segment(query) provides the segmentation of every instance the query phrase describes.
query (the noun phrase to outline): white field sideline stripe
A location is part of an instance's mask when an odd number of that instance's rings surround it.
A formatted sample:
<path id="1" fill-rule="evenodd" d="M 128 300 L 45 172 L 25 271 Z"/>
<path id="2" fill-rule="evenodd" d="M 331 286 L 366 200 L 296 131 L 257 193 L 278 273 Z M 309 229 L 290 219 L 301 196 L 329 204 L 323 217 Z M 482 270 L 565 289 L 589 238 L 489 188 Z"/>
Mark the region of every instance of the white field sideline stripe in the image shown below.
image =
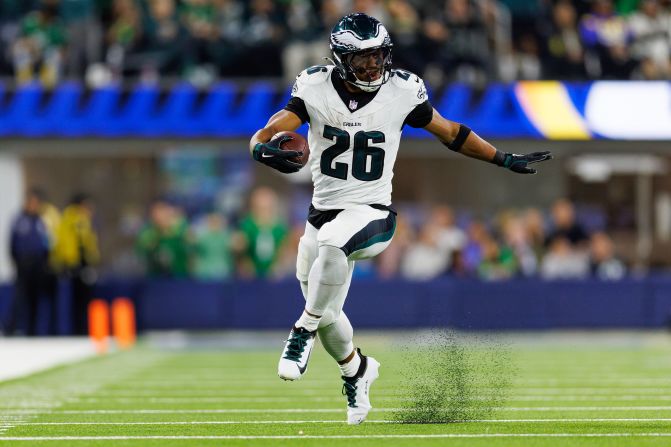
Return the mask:
<path id="1" fill-rule="evenodd" d="M 224 397 L 229 396 L 266 395 L 276 394 L 280 391 L 291 391 L 292 394 L 296 392 L 303 394 L 320 394 L 330 389 L 342 387 L 342 383 L 313 389 L 286 390 L 278 385 L 274 388 L 262 389 L 256 388 L 243 391 L 231 392 L 224 389 L 198 390 L 183 389 L 179 392 L 170 391 L 164 392 L 158 390 L 141 392 L 136 393 L 132 390 L 121 389 L 117 391 L 100 393 L 92 393 L 91 397 L 134 397 L 139 399 L 146 397 L 170 397 L 174 398 L 191 397 Z M 498 393 L 502 390 L 519 395 L 538 395 L 542 396 L 571 395 L 621 395 L 625 394 L 636 395 L 671 395 L 671 389 L 653 388 L 638 389 L 634 388 L 610 388 L 596 389 L 592 388 L 540 389 L 529 389 L 505 387 L 491 388 L 469 387 L 469 391 L 484 395 L 493 393 Z M 376 391 L 386 395 L 404 395 L 414 388 L 381 388 Z"/>
<path id="2" fill-rule="evenodd" d="M 560 379 L 550 378 L 545 379 L 532 377 L 528 378 L 515 378 L 510 381 L 514 384 L 526 385 L 531 383 L 540 385 L 551 384 L 581 384 L 586 382 L 590 383 L 605 384 L 609 385 L 614 384 L 618 385 L 623 383 L 634 384 L 654 385 L 662 383 L 671 384 L 671 379 L 663 376 L 655 377 L 629 377 L 625 375 L 608 377 L 597 376 L 592 371 L 592 377 L 586 377 L 582 375 L 569 376 L 565 375 Z M 268 379 L 267 374 L 251 374 L 247 376 L 237 376 L 227 379 L 223 378 L 224 371 L 217 371 L 216 375 L 205 376 L 205 375 L 200 376 L 196 373 L 183 375 L 171 375 L 170 378 L 145 376 L 140 380 L 132 380 L 127 383 L 179 382 L 201 381 L 208 382 L 222 381 L 236 383 L 248 383 L 253 379 L 255 383 L 269 383 L 276 382 L 278 378 Z M 312 377 L 309 382 L 329 382 L 331 379 L 320 377 Z M 108 376 L 107 378 L 114 378 L 117 376 Z"/>
<path id="3" fill-rule="evenodd" d="M 254 409 L 242 408 L 244 409 L 130 409 L 126 410 L 112 409 L 80 410 L 46 410 L 39 414 L 77 414 L 81 415 L 92 414 L 213 414 L 236 413 L 345 413 L 345 408 L 306 408 L 268 409 L 264 408 Z M 494 407 L 491 409 L 505 411 L 521 411 L 532 412 L 543 411 L 547 412 L 560 411 L 671 411 L 671 406 L 574 406 L 556 406 L 552 407 Z M 399 411 L 407 409 L 399 408 L 373 408 L 373 412 Z"/>
<path id="4" fill-rule="evenodd" d="M 166 396 L 177 397 L 198 395 L 207 396 L 224 396 L 269 395 L 284 391 L 304 395 L 320 395 L 326 390 L 342 387 L 342 382 L 334 383 L 325 386 L 300 388 L 291 385 L 277 384 L 273 387 L 248 387 L 244 389 L 237 387 L 232 391 L 224 387 L 216 388 L 192 388 L 184 384 L 171 389 L 163 389 L 148 387 L 141 389 L 136 389 L 121 387 L 94 394 L 98 396 L 130 396 L 134 397 L 151 396 Z M 586 395 L 637 394 L 660 394 L 671 395 L 671 387 L 653 387 L 639 388 L 633 387 L 605 388 L 592 388 L 588 387 L 582 388 L 521 388 L 504 386 L 498 387 L 487 387 L 469 386 L 469 390 L 482 394 L 488 394 L 492 392 L 498 392 L 502 389 L 518 394 L 533 395 L 563 395 L 567 394 Z M 380 387 L 376 392 L 392 395 L 402 395 L 415 388 L 409 387 Z M 75 392 L 64 393 L 65 395 L 75 394 Z M 90 394 L 85 391 L 79 394 Z M 39 400 L 39 396 L 35 396 L 35 400 Z"/>
<path id="5" fill-rule="evenodd" d="M 260 421 L 154 421 L 140 422 L 136 421 L 132 422 L 93 422 L 89 421 L 83 422 L 30 422 L 19 424 L 23 426 L 111 426 L 134 425 L 254 425 L 277 424 L 346 424 L 345 420 L 262 420 Z M 455 420 L 454 423 L 490 423 L 494 424 L 501 423 L 580 423 L 609 422 L 671 422 L 671 418 L 575 418 L 571 419 L 557 418 L 550 418 L 548 419 L 494 419 L 472 420 Z M 399 424 L 399 421 L 387 420 L 366 420 L 366 423 L 373 424 Z"/>
<path id="6" fill-rule="evenodd" d="M 164 402 L 172 401 L 176 402 L 211 401 L 243 401 L 247 399 L 253 401 L 259 399 L 290 399 L 297 400 L 296 396 L 290 396 L 286 393 L 269 393 L 261 395 L 218 394 L 202 394 L 198 393 L 192 394 L 174 395 L 170 394 L 166 395 L 156 394 L 139 395 L 123 394 L 118 395 L 112 394 L 98 394 L 69 397 L 56 401 L 60 403 L 64 401 L 71 402 L 103 402 L 108 401 L 121 402 L 125 401 L 132 402 L 145 402 L 149 401 Z M 561 399 L 563 395 L 566 399 L 581 398 L 587 399 L 592 397 L 596 400 L 608 398 L 615 400 L 620 398 L 629 399 L 637 397 L 643 400 L 648 399 L 671 400 L 671 392 L 645 393 L 569 393 L 545 394 L 541 393 L 527 394 L 518 393 L 513 390 L 502 390 L 498 392 L 487 393 L 475 392 L 470 393 L 471 396 L 499 396 L 504 395 L 509 398 L 542 399 Z M 313 401 L 324 400 L 325 397 L 340 397 L 337 387 L 322 391 L 321 395 L 302 395 L 298 398 Z M 393 399 L 401 399 L 408 398 L 411 394 L 388 393 L 376 390 L 376 398 Z M 19 402 L 4 404 L 0 403 L 0 408 L 19 408 L 25 406 L 36 407 L 35 402 L 28 401 L 23 404 Z M 44 406 L 48 404 L 38 404 Z"/>
<path id="7" fill-rule="evenodd" d="M 619 386 L 607 385 L 595 385 L 573 384 L 567 385 L 555 384 L 544 386 L 526 386 L 513 384 L 508 386 L 509 389 L 527 392 L 540 392 L 545 393 L 554 392 L 558 393 L 567 392 L 583 392 L 587 391 L 598 392 L 609 392 L 626 390 L 628 392 L 644 392 L 671 391 L 671 381 L 665 385 L 650 385 L 643 386 L 623 384 Z M 225 387 L 232 385 L 233 381 L 222 381 L 221 386 L 204 386 L 194 385 L 198 382 L 184 380 L 176 383 L 172 386 L 156 386 L 150 382 L 137 387 L 119 383 L 100 392 L 103 394 L 110 394 L 124 392 L 131 394 L 145 394 L 168 391 L 165 388 L 171 388 L 170 393 L 186 393 L 201 392 L 206 393 L 227 391 Z M 258 383 L 250 379 L 239 384 L 248 386 L 253 383 L 252 389 L 256 391 L 276 390 L 281 386 L 286 388 L 292 387 L 292 383 L 284 383 L 278 380 L 270 382 Z M 329 380 L 327 381 L 312 381 L 301 385 L 299 390 L 312 391 L 320 391 L 328 387 L 341 384 L 340 380 Z M 49 388 L 55 393 L 91 392 L 91 388 L 77 387 L 70 387 L 59 389 L 55 385 Z M 474 389 L 484 390 L 500 388 L 485 384 L 472 383 L 468 385 Z M 395 390 L 413 388 L 407 385 L 389 386 L 382 386 L 378 387 L 383 390 Z"/>
<path id="8" fill-rule="evenodd" d="M 136 403 L 140 404 L 147 403 L 208 403 L 231 402 L 297 402 L 297 397 L 279 396 L 225 396 L 215 397 L 209 396 L 187 397 L 173 397 L 157 396 L 135 397 L 127 396 L 117 397 L 111 396 L 97 397 L 79 397 L 64 399 L 63 402 L 72 403 Z M 539 395 L 525 396 L 518 396 L 508 393 L 502 393 L 501 395 L 481 396 L 469 396 L 473 399 L 487 400 L 504 396 L 509 401 L 616 401 L 620 400 L 663 401 L 671 400 L 671 395 L 662 396 L 646 395 L 618 395 L 607 396 L 599 395 L 595 397 L 575 395 L 556 396 L 543 396 Z M 331 396 L 302 396 L 299 400 L 307 402 L 342 402 L 342 397 L 336 394 Z M 409 397 L 380 395 L 376 395 L 375 400 L 394 401 L 402 401 L 413 400 Z M 6 406 L 0 405 L 0 409 L 16 409 L 25 408 L 25 406 Z"/>
<path id="9" fill-rule="evenodd" d="M 238 397 L 255 396 L 262 397 L 284 391 L 293 395 L 308 396 L 322 396 L 325 391 L 342 388 L 342 383 L 311 389 L 282 389 L 279 384 L 273 388 L 261 389 L 257 388 L 227 392 L 222 388 L 213 389 L 195 388 L 188 388 L 191 393 L 186 392 L 176 397 L 192 397 L 188 394 L 205 395 L 209 397 L 225 396 Z M 546 392 L 530 392 L 524 389 L 504 388 L 508 392 L 515 394 L 536 395 L 594 395 L 598 396 L 623 394 L 652 395 L 671 395 L 671 389 L 641 390 L 631 389 L 615 389 L 602 391 L 571 389 Z M 108 392 L 100 396 L 135 396 L 139 397 L 164 395 L 163 391 L 157 389 L 149 390 L 145 389 L 145 394 L 136 394 L 133 389 L 121 388 L 117 392 Z M 408 393 L 410 389 L 389 388 L 387 389 L 381 388 L 376 390 L 377 393 L 393 396 L 402 396 Z M 492 390 L 473 387 L 472 391 L 482 394 L 486 394 Z M 164 394 L 172 395 L 171 391 Z"/>
<path id="10" fill-rule="evenodd" d="M 153 389 L 159 391 L 163 391 L 169 388 L 179 389 L 184 386 L 186 390 L 215 390 L 230 389 L 223 387 L 250 386 L 255 389 L 274 389 L 280 386 L 292 386 L 291 382 L 287 383 L 280 381 L 256 381 L 252 379 L 241 381 L 224 380 L 219 383 L 207 384 L 185 379 L 166 386 L 149 382 L 143 385 L 135 385 L 117 382 L 109 388 L 116 391 L 125 389 L 131 392 L 142 392 Z M 538 384 L 517 384 L 508 382 L 507 386 L 514 389 L 527 390 L 555 390 L 559 391 L 567 389 L 572 390 L 616 390 L 625 389 L 648 390 L 652 391 L 658 389 L 671 390 L 671 380 L 664 383 L 636 384 L 621 383 L 606 383 L 602 384 L 594 383 L 550 383 L 546 385 Z M 342 383 L 336 375 L 336 379 L 322 380 L 311 380 L 307 383 L 301 384 L 301 388 L 317 390 L 340 383 Z M 468 384 L 474 388 L 486 389 L 492 387 L 491 383 L 481 383 L 473 382 Z M 389 389 L 410 388 L 412 386 L 400 384 L 397 386 L 381 384 L 381 388 Z"/>
<path id="11" fill-rule="evenodd" d="M 396 434 L 336 435 L 261 435 L 257 436 L 239 435 L 202 436 L 198 435 L 188 436 L 163 436 L 159 435 L 137 436 L 66 436 L 58 437 L 54 436 L 36 437 L 0 437 L 0 441 L 61 441 L 70 440 L 74 441 L 81 440 L 93 441 L 108 440 L 237 440 L 267 439 L 272 440 L 295 439 L 395 439 L 450 438 L 583 438 L 594 438 L 605 437 L 609 438 L 626 437 L 671 437 L 671 433 L 517 433 L 483 433 L 461 434 L 448 433 L 444 434 Z"/>
<path id="12" fill-rule="evenodd" d="M 149 387 L 138 390 L 120 387 L 100 394 L 102 396 L 135 396 L 139 397 L 157 395 L 163 396 L 167 395 L 177 397 L 194 395 L 217 396 L 238 396 L 275 394 L 282 391 L 289 391 L 293 394 L 310 395 L 320 395 L 326 390 L 342 387 L 342 382 L 318 387 L 295 388 L 278 384 L 273 387 L 250 387 L 246 389 L 227 390 L 226 388 L 192 388 L 186 385 L 177 386 L 181 391 L 177 392 L 173 389 L 160 389 Z M 561 395 L 570 394 L 587 395 L 634 394 L 663 394 L 667 395 L 671 394 L 671 387 L 628 388 L 566 388 L 530 389 L 510 387 L 489 388 L 473 386 L 469 386 L 469 390 L 483 394 L 499 391 L 505 389 L 516 394 Z M 380 387 L 376 392 L 392 395 L 402 395 L 415 388 L 407 387 L 392 387 L 388 388 Z"/>
<path id="13" fill-rule="evenodd" d="M 217 382 L 209 383 L 186 379 L 172 383 L 153 382 L 133 383 L 119 383 L 112 387 L 115 390 L 127 389 L 134 391 L 141 391 L 149 389 L 160 389 L 181 387 L 185 386 L 189 389 L 200 390 L 219 389 L 223 386 L 238 385 L 248 385 L 253 382 L 253 389 L 275 389 L 283 383 L 277 380 L 269 381 L 257 381 L 250 379 L 243 381 L 236 381 L 223 379 Z M 544 390 L 550 389 L 559 390 L 582 390 L 586 389 L 611 390 L 616 390 L 625 388 L 632 389 L 654 390 L 661 389 L 671 389 L 671 379 L 664 383 L 639 385 L 633 384 L 593 384 L 587 383 L 583 384 L 577 383 L 565 384 L 557 383 L 544 386 L 524 384 L 511 384 L 510 387 L 515 389 Z M 341 383 L 337 380 L 312 380 L 308 383 L 300 385 L 302 389 L 317 390 L 329 385 Z M 479 383 L 475 382 L 470 384 L 475 388 L 490 388 L 487 383 Z M 388 389 L 409 388 L 408 384 L 397 386 L 381 386 Z"/>
<path id="14" fill-rule="evenodd" d="M 129 398 L 80 398 L 68 399 L 68 403 L 94 403 L 103 402 L 126 403 L 146 402 L 157 403 L 209 403 L 232 402 L 295 402 L 297 398 L 281 397 L 210 397 L 188 398 L 143 398 L 139 399 Z M 558 396 L 512 396 L 506 396 L 506 401 L 546 401 L 550 402 L 561 401 L 591 402 L 632 401 L 671 401 L 671 396 L 635 395 L 611 396 L 576 396 L 572 395 Z M 342 400 L 338 395 L 333 397 L 308 397 L 304 399 L 313 402 L 338 402 Z M 473 400 L 487 401 L 500 397 L 495 395 L 488 396 L 482 395 L 468 397 Z M 376 399 L 388 401 L 400 401 L 413 400 L 410 398 L 381 396 Z"/>
<path id="15" fill-rule="evenodd" d="M 617 392 L 638 393 L 659 393 L 660 391 L 671 392 L 671 385 L 667 386 L 651 386 L 639 387 L 635 386 L 617 387 L 593 387 L 589 386 L 581 387 L 574 386 L 570 387 L 558 387 L 554 386 L 542 387 L 532 387 L 508 386 L 505 388 L 518 392 L 548 394 L 579 393 L 584 393 L 588 392 L 592 393 L 601 394 Z M 123 394 L 135 396 L 156 395 L 158 390 L 154 391 L 145 389 L 139 390 L 132 389 L 127 391 L 123 386 L 114 387 L 114 391 L 104 391 L 96 392 L 96 395 L 116 395 Z M 165 394 L 161 389 L 161 395 L 168 394 L 178 396 L 191 394 L 204 391 L 200 389 L 191 389 L 182 382 L 179 389 L 174 389 Z M 341 384 L 343 382 L 330 380 L 322 385 L 301 387 L 300 389 L 306 389 L 311 391 L 322 390 Z M 275 391 L 283 385 L 291 386 L 291 384 L 284 384 L 280 382 L 274 382 L 265 386 L 259 386 L 255 383 L 251 388 L 258 391 L 267 390 Z M 471 384 L 470 388 L 485 392 L 489 390 L 498 390 L 502 387 L 480 386 L 476 384 Z M 410 386 L 380 386 L 380 390 L 388 390 L 395 391 L 414 388 Z M 214 388 L 210 391 L 218 391 L 214 394 L 228 393 L 230 391 L 226 388 Z M 249 381 L 244 385 L 249 386 Z M 213 394 L 203 392 L 203 394 Z"/>
<path id="16" fill-rule="evenodd" d="M 233 378 L 222 375 L 218 378 L 214 379 L 200 379 L 193 377 L 176 378 L 171 380 L 161 379 L 147 379 L 124 382 L 124 386 L 142 388 L 153 385 L 158 387 L 175 386 L 181 385 L 185 383 L 208 385 L 231 384 L 248 384 L 251 380 L 255 384 L 262 386 L 271 386 L 278 382 L 276 378 L 268 379 L 266 375 L 256 378 L 252 376 L 248 377 Z M 592 386 L 597 387 L 611 387 L 620 385 L 635 386 L 671 386 L 671 379 L 667 378 L 661 378 L 657 380 L 646 379 L 648 380 L 631 381 L 624 379 L 620 381 L 601 381 L 587 378 L 583 381 L 558 381 L 548 380 L 540 381 L 531 379 L 528 381 L 511 381 L 512 386 L 518 386 L 523 387 L 530 386 L 559 386 L 588 387 Z M 324 378 L 311 378 L 309 384 L 320 384 L 329 383 L 334 380 L 330 377 Z M 488 381 L 479 381 L 475 378 L 472 383 L 476 384 L 487 385 Z"/>
<path id="17" fill-rule="evenodd" d="M 666 388 L 671 388 L 671 378 L 657 381 L 640 381 L 636 382 L 624 381 L 602 381 L 592 380 L 563 382 L 559 381 L 513 381 L 509 384 L 515 388 L 615 388 L 624 387 L 647 388 L 657 387 Z M 199 381 L 195 378 L 186 378 L 169 383 L 159 381 L 127 382 L 116 384 L 115 388 L 122 387 L 141 390 L 147 388 L 155 387 L 160 388 L 181 386 L 188 384 L 195 388 L 215 388 L 221 385 L 248 385 L 253 382 L 256 387 L 275 387 L 279 382 L 275 379 L 249 378 L 245 379 L 230 379 L 223 378 L 217 381 Z M 337 382 L 336 378 L 318 379 L 310 378 L 309 382 L 302 386 L 317 387 Z M 488 386 L 491 382 L 482 382 L 474 381 L 473 386 Z"/>
<path id="18" fill-rule="evenodd" d="M 607 379 L 581 377 L 575 380 L 537 379 L 532 378 L 515 380 L 511 380 L 511 386 L 520 388 L 547 387 L 556 387 L 599 388 L 627 386 L 632 387 L 671 387 L 671 378 L 666 377 L 654 378 L 629 379 L 624 377 L 620 379 Z M 188 382 L 192 386 L 198 386 L 195 384 L 210 385 L 220 385 L 237 384 L 246 385 L 251 382 L 258 386 L 273 386 L 278 383 L 278 378 L 267 379 L 266 376 L 237 378 L 223 377 L 216 379 L 200 379 L 190 376 L 167 381 L 159 379 L 155 380 L 148 380 L 124 382 L 125 387 L 142 389 L 153 385 L 161 387 L 181 386 Z M 327 384 L 337 381 L 331 378 L 310 378 L 308 384 L 303 384 L 303 386 Z M 473 381 L 473 386 L 481 385 L 486 386 L 488 382 Z M 66 388 L 54 382 L 55 390 Z M 105 379 L 113 380 L 116 376 L 110 376 Z"/>

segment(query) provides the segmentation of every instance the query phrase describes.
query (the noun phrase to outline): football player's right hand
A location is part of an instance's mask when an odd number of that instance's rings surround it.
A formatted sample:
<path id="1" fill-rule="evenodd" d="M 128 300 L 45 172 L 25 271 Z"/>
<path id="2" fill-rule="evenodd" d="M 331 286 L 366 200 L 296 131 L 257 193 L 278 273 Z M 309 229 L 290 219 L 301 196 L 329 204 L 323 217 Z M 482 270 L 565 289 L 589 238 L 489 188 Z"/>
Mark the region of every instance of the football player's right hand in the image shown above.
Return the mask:
<path id="1" fill-rule="evenodd" d="M 292 139 L 292 137 L 285 135 L 269 141 L 265 143 L 257 143 L 253 149 L 252 154 L 253 158 L 257 161 L 273 168 L 283 173 L 293 173 L 299 171 L 303 165 L 289 159 L 302 156 L 303 152 L 290 150 L 282 150 L 280 147 L 283 143 Z"/>

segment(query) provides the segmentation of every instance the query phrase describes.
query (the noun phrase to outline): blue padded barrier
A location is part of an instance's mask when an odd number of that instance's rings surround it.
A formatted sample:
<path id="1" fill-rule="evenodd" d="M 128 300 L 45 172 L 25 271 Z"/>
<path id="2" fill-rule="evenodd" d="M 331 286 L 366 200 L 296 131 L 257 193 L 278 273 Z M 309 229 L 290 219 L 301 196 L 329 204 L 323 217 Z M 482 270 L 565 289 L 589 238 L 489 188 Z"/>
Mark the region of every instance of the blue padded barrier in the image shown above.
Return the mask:
<path id="1" fill-rule="evenodd" d="M 53 134 L 59 131 L 66 132 L 67 125 L 71 118 L 75 113 L 82 91 L 80 84 L 75 82 L 66 82 L 53 92 L 46 106 L 36 112 L 30 123 L 25 125 L 25 133 L 31 136 L 41 136 Z M 43 91 L 43 95 L 48 94 Z"/>
<path id="2" fill-rule="evenodd" d="M 668 281 L 664 278 L 653 278 L 648 283 L 648 293 L 652 295 L 652 300 L 646 304 L 645 312 L 647 318 L 651 325 L 656 326 L 660 326 L 667 325 L 671 330 L 671 288 Z"/>
<path id="3" fill-rule="evenodd" d="M 32 132 L 31 125 L 37 112 L 42 92 L 42 89 L 38 83 L 31 83 L 23 86 L 16 90 L 12 98 L 10 103 L 0 116 L 0 120 L 4 128 L 6 128 L 6 132 L 0 132 L 0 134 L 16 134 L 28 136 L 32 136 Z"/>
<path id="4" fill-rule="evenodd" d="M 250 86 L 249 92 L 245 96 L 241 104 L 234 110 L 230 110 L 231 113 L 225 117 L 215 134 L 221 136 L 233 135 L 244 136 L 242 135 L 250 136 L 257 130 L 265 125 L 268 119 L 274 112 L 272 106 L 274 106 L 273 99 L 275 95 L 276 91 L 271 84 L 265 83 L 256 83 Z"/>
<path id="5" fill-rule="evenodd" d="M 440 112 L 442 116 L 447 117 L 455 122 L 465 123 L 469 122 L 470 118 L 467 113 L 471 98 L 471 89 L 463 84 L 453 84 L 445 90 L 441 98 L 433 98 L 434 107 Z"/>
<path id="6" fill-rule="evenodd" d="M 485 135 L 491 134 L 495 134 L 502 138 L 512 138 L 529 136 L 531 134 L 536 134 L 540 136 L 533 128 L 517 104 L 513 89 L 506 85 L 497 83 L 489 86 L 480 102 L 472 114 L 472 120 L 469 124 L 472 128 Z"/>
<path id="7" fill-rule="evenodd" d="M 185 137 L 247 137 L 263 125 L 271 115 L 284 106 L 290 97 L 290 89 L 279 89 L 266 82 L 254 83 L 241 91 L 236 85 L 228 82 L 219 82 L 203 93 L 186 83 L 175 84 L 170 91 L 162 92 L 155 85 L 139 84 L 127 91 L 116 85 L 111 85 L 85 93 L 81 83 L 65 82 L 51 93 L 46 105 L 41 105 L 42 95 L 47 94 L 38 83 L 28 84 L 5 94 L 10 96 L 8 103 L 0 112 L 0 135 L 35 137 L 47 136 L 160 137 L 172 136 Z M 487 116 L 495 115 L 491 121 L 478 120 L 478 113 L 491 107 L 487 100 L 473 110 L 471 89 L 464 85 L 454 85 L 447 89 L 441 100 L 432 99 L 437 109 L 445 116 L 456 121 L 487 124 L 484 134 L 489 134 L 493 125 L 493 134 L 500 133 L 504 136 L 515 133 L 517 116 L 508 119 L 509 123 L 502 125 L 507 116 L 500 110 L 490 111 Z M 429 135 L 424 130 L 406 127 L 405 136 L 424 138 Z M 493 96 L 512 95 L 510 87 L 499 87 L 506 92 L 492 92 Z M 161 94 L 165 96 L 165 100 L 158 102 Z"/>
<path id="8" fill-rule="evenodd" d="M 94 91 L 84 111 L 76 119 L 80 120 L 76 125 L 88 136 L 115 136 L 113 118 L 113 114 L 120 98 L 121 92 L 119 88 L 115 86 L 111 86 Z"/>
<path id="9" fill-rule="evenodd" d="M 291 97 L 291 89 L 287 89 L 282 96 L 277 104 L 275 104 L 274 109 L 280 110 L 280 109 L 284 108 L 286 104 L 287 104 Z"/>
<path id="10" fill-rule="evenodd" d="M 155 134 L 162 135 L 170 134 L 180 136 L 195 136 L 193 122 L 193 112 L 196 102 L 197 92 L 195 88 L 187 83 L 180 83 L 173 88 L 163 107 L 151 117 L 149 127 L 156 129 Z"/>
<path id="11" fill-rule="evenodd" d="M 6 107 L 0 107 L 0 136 L 3 136 L 12 131 L 11 126 L 8 125 L 7 118 Z M 4 103 L 4 98 L 7 93 L 5 87 L 4 83 L 0 83 L 0 104 Z"/>
<path id="12" fill-rule="evenodd" d="M 447 326 L 470 330 L 498 329 L 605 328 L 630 328 L 659 327 L 667 324 L 671 313 L 671 278 L 653 280 L 627 280 L 618 282 L 582 281 L 548 282 L 537 280 L 523 280 L 494 283 L 483 283 L 478 281 L 445 279 L 424 283 L 399 281 L 358 280 L 353 283 L 345 308 L 350 318 L 357 327 L 378 328 L 405 328 Z M 172 282 L 167 286 L 159 282 L 147 283 L 145 293 L 138 298 L 146 328 L 188 327 L 195 328 L 285 328 L 294 321 L 304 304 L 298 283 L 289 280 L 281 282 L 238 282 L 219 284 Z"/>
<path id="13" fill-rule="evenodd" d="M 150 281 L 145 285 L 141 299 L 137 300 L 139 304 L 138 313 L 146 327 L 157 329 L 167 329 L 177 327 L 184 327 L 185 323 L 199 329 L 213 329 L 221 326 L 222 309 L 223 305 L 221 284 L 209 283 L 202 283 L 194 284 L 186 280 L 164 280 L 162 281 Z M 158 306 L 163 310 L 158 312 Z"/>
<path id="14" fill-rule="evenodd" d="M 534 330 L 584 328 L 661 328 L 671 323 L 671 277 L 663 276 L 644 279 L 628 279 L 617 282 L 605 282 L 596 280 L 547 282 L 539 280 L 519 280 L 485 283 L 474 280 L 441 279 L 429 282 L 416 283 L 399 280 L 383 281 L 372 279 L 358 279 L 352 284 L 345 309 L 356 328 L 411 328 L 447 326 L 467 330 Z M 197 282 L 189 280 L 118 280 L 106 280 L 97 285 L 95 295 L 110 300 L 118 296 L 130 297 L 137 305 L 138 327 L 145 329 L 227 329 L 286 329 L 294 322 L 305 304 L 298 283 L 292 280 L 276 282 L 245 281 L 225 282 Z M 60 333 L 69 331 L 67 282 L 62 281 L 58 308 Z M 0 320 L 6 319 L 12 292 L 11 286 L 0 286 Z M 40 327 L 45 329 L 45 318 L 42 314 Z"/>
<path id="15" fill-rule="evenodd" d="M 191 122 L 191 128 L 193 133 L 197 135 L 212 135 L 214 134 L 225 135 L 229 127 L 225 120 L 233 114 L 232 110 L 237 89 L 234 84 L 227 82 L 222 82 L 217 84 L 212 88 L 200 107 L 196 111 Z"/>
<path id="16" fill-rule="evenodd" d="M 110 134 L 126 136 L 131 135 L 140 135 L 144 136 L 157 135 L 161 135 L 154 128 L 150 126 L 150 115 L 155 110 L 155 106 L 158 100 L 159 92 L 157 87 L 149 85 L 139 85 L 130 95 L 126 104 L 121 109 L 117 108 L 116 112 L 112 116 L 111 129 Z"/>
<path id="17" fill-rule="evenodd" d="M 227 82 L 218 82 L 202 92 L 185 83 L 178 83 L 167 91 L 156 85 L 140 84 L 130 88 L 112 85 L 91 91 L 76 83 L 65 82 L 52 91 L 46 91 L 36 82 L 7 91 L 7 86 L 0 85 L 0 136 L 42 137 L 46 136 L 137 137 L 207 137 L 246 138 L 266 123 L 267 119 L 284 106 L 289 97 L 288 88 L 261 81 L 244 87 Z M 429 98 L 438 111 L 448 119 L 466 124 L 486 138 L 529 138 L 580 139 L 599 138 L 669 140 L 670 113 L 646 115 L 648 110 L 667 110 L 668 104 L 650 102 L 665 101 L 671 91 L 671 82 L 630 82 L 560 83 L 556 81 L 544 81 L 539 83 L 528 82 L 513 84 L 493 83 L 481 92 L 462 84 L 449 85 L 441 95 Z M 622 126 L 610 127 L 586 114 L 587 104 L 592 111 L 609 105 L 613 95 L 621 95 L 624 101 L 634 96 L 628 88 L 642 90 L 644 101 L 631 105 L 630 118 L 642 120 L 639 127 L 633 125 L 630 138 L 623 132 Z M 430 138 L 426 130 L 407 127 L 404 135 L 416 138 Z M 636 129 L 651 128 L 647 137 Z M 649 121 L 658 120 L 653 127 Z"/>

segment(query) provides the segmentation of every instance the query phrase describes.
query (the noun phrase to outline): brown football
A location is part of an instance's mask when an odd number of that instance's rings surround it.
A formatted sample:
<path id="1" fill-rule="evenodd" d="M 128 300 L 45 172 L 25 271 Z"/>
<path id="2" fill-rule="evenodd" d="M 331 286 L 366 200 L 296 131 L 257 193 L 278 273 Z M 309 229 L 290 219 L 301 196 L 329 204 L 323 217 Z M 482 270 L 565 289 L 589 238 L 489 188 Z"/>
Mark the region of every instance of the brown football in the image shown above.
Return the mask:
<path id="1" fill-rule="evenodd" d="M 285 135 L 293 137 L 293 139 L 285 142 L 279 147 L 283 150 L 291 150 L 303 152 L 302 157 L 294 158 L 291 160 L 300 163 L 303 167 L 307 163 L 309 156 L 310 152 L 307 141 L 304 137 L 299 134 L 295 132 L 289 131 L 283 131 L 276 134 L 271 138 L 274 139 Z"/>

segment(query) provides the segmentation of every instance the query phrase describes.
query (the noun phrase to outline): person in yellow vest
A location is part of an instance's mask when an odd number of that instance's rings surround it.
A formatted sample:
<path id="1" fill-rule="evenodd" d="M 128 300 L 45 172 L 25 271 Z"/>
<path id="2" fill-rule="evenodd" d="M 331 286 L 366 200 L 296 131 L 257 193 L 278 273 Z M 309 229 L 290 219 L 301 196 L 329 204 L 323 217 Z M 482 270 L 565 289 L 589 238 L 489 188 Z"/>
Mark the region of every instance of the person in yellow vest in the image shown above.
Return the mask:
<path id="1" fill-rule="evenodd" d="M 42 196 L 42 201 L 39 213 L 46 229 L 49 246 L 49 264 L 45 272 L 46 294 L 49 300 L 48 329 L 48 335 L 58 335 L 58 310 L 57 306 L 58 284 L 58 271 L 56 268 L 54 258 L 54 250 L 57 230 L 60 223 L 60 211 L 56 206 L 49 202 L 47 195 L 40 189 Z"/>
<path id="2" fill-rule="evenodd" d="M 97 277 L 94 267 L 99 263 L 100 257 L 97 236 L 92 224 L 94 208 L 91 198 L 85 194 L 76 194 L 62 212 L 61 219 L 56 232 L 53 253 L 53 261 L 57 269 L 70 278 L 72 299 L 71 306 L 72 330 L 75 335 L 85 335 L 87 331 L 87 308 L 92 295 L 92 289 Z"/>

